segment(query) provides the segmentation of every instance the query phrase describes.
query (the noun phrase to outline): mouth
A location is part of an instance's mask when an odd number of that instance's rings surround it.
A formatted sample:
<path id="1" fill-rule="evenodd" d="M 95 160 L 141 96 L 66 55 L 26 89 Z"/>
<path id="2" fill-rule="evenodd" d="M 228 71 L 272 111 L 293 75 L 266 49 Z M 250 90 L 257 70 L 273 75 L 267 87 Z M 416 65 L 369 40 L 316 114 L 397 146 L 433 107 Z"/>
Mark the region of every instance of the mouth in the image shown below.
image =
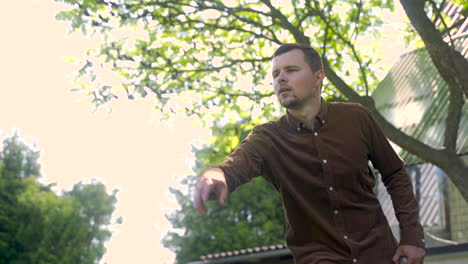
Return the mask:
<path id="1" fill-rule="evenodd" d="M 290 88 L 286 86 L 282 86 L 282 88 L 281 86 L 278 92 L 279 95 L 287 93 L 291 91 L 291 90 Z"/>

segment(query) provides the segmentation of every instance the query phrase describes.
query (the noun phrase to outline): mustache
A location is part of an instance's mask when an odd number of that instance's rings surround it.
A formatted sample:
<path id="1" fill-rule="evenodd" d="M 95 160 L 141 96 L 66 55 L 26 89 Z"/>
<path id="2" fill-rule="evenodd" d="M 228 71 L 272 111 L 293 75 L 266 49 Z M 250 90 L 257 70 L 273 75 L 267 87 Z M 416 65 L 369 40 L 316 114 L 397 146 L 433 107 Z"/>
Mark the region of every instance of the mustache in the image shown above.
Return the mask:
<path id="1" fill-rule="evenodd" d="M 280 93 L 284 91 L 289 91 L 293 89 L 288 85 L 284 84 L 282 86 L 281 84 L 278 90 L 278 93 Z"/>

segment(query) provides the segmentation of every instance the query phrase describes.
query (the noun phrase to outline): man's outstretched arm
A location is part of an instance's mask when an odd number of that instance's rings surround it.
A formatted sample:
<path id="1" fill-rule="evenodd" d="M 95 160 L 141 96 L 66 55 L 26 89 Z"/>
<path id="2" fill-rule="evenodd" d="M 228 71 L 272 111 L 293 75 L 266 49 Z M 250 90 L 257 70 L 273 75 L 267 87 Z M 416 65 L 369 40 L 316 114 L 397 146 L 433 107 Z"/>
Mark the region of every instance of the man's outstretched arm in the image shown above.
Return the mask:
<path id="1" fill-rule="evenodd" d="M 270 141 L 260 135 L 254 127 L 253 133 L 243 140 L 240 144 L 222 163 L 207 170 L 201 174 L 197 182 L 194 200 L 194 205 L 200 215 L 205 215 L 206 211 L 205 201 L 216 197 L 220 205 L 224 206 L 229 193 L 233 192 L 237 187 L 250 181 L 255 177 L 262 175 L 262 171 L 265 165 L 265 161 L 262 154 L 270 151 Z"/>
<path id="2" fill-rule="evenodd" d="M 194 200 L 194 205 L 200 215 L 205 216 L 206 210 L 205 201 L 209 199 L 213 194 L 216 195 L 218 201 L 221 206 L 225 206 L 224 205 L 228 196 L 228 189 L 223 171 L 218 168 L 211 168 L 202 173 L 202 174 L 199 178 L 196 187 L 195 195 Z"/>

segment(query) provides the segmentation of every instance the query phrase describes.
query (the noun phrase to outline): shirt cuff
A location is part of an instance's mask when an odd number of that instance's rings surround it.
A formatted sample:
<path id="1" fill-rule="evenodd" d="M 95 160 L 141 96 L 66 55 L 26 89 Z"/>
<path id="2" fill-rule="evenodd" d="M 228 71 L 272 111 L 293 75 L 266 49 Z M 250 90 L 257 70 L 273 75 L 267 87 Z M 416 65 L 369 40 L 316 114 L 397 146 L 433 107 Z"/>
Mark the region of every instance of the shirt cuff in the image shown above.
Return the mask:
<path id="1" fill-rule="evenodd" d="M 419 227 L 414 229 L 404 229 L 400 230 L 401 237 L 400 241 L 400 245 L 408 245 L 415 246 L 421 248 L 425 248 L 425 244 L 424 233 L 421 227 L 421 231 Z"/>
<path id="2" fill-rule="evenodd" d="M 229 194 L 230 193 L 231 193 L 235 190 L 237 186 L 234 182 L 228 171 L 230 170 L 221 164 L 219 165 L 213 166 L 208 169 L 217 169 L 221 171 L 222 172 L 225 179 Z"/>

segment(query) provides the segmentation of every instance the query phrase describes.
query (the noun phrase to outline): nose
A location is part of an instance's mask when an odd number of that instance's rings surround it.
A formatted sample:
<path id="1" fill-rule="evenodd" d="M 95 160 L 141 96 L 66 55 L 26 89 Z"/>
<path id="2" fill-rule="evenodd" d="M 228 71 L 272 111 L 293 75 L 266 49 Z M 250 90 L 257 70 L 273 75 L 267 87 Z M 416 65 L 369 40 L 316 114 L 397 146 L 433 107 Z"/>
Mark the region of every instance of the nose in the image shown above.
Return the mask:
<path id="1" fill-rule="evenodd" d="M 283 83 L 287 82 L 287 80 L 286 76 L 282 70 L 278 75 L 277 78 L 277 82 L 279 83 Z"/>

